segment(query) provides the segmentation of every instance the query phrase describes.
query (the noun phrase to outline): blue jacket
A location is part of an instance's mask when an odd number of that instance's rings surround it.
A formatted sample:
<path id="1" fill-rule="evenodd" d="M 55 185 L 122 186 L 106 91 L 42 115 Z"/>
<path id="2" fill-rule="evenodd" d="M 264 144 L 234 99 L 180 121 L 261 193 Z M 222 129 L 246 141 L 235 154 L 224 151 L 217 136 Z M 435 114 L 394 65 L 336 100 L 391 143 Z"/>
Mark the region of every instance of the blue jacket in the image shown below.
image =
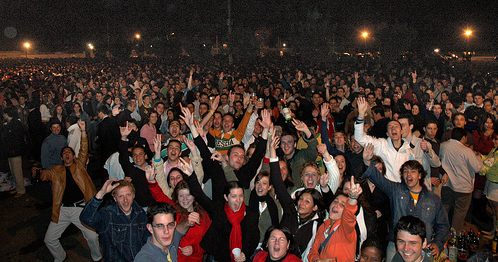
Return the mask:
<path id="1" fill-rule="evenodd" d="M 363 175 L 363 178 L 367 178 L 386 194 L 390 200 L 390 205 L 392 213 L 392 219 L 391 230 L 389 236 L 389 240 L 394 242 L 394 227 L 401 217 L 411 215 L 420 219 L 426 224 L 426 234 L 428 243 L 435 243 L 441 251 L 449 235 L 449 224 L 447 215 L 442 205 L 439 197 L 427 190 L 424 185 L 416 205 L 414 205 L 414 201 L 406 184 L 393 182 L 382 176 L 382 175 L 372 164 Z"/>
<path id="2" fill-rule="evenodd" d="M 132 212 L 129 218 L 121 211 L 116 203 L 98 209 L 102 202 L 94 197 L 90 201 L 85 207 L 80 216 L 81 222 L 94 229 L 99 235 L 99 240 L 102 251 L 103 257 L 105 261 L 133 261 L 135 257 L 145 243 L 150 235 L 146 227 L 147 221 L 147 217 L 145 211 L 134 201 L 132 205 Z"/>

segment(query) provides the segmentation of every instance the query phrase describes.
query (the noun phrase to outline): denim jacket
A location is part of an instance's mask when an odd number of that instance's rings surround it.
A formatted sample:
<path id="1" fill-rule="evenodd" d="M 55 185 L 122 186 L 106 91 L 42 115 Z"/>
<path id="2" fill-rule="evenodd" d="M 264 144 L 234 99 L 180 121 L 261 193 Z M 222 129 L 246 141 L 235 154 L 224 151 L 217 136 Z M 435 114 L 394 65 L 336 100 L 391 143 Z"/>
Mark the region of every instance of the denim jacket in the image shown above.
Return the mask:
<path id="1" fill-rule="evenodd" d="M 393 182 L 382 176 L 382 175 L 372 164 L 363 175 L 363 178 L 367 178 L 389 197 L 392 214 L 392 226 L 396 225 L 400 218 L 404 216 L 411 215 L 420 219 L 426 224 L 426 234 L 428 243 L 435 243 L 441 251 L 449 235 L 449 224 L 447 215 L 442 205 L 440 198 L 429 191 L 423 186 L 416 205 L 414 205 L 414 201 L 406 184 Z M 394 228 L 390 229 L 389 240 L 394 242 Z"/>
<path id="2" fill-rule="evenodd" d="M 145 211 L 134 201 L 132 205 L 132 212 L 129 218 L 119 208 L 115 202 L 99 209 L 102 202 L 94 197 L 90 201 L 85 207 L 80 216 L 81 222 L 94 229 L 99 235 L 99 240 L 103 256 L 105 261 L 133 261 L 135 257 L 147 240 L 149 233 L 146 228 L 147 218 Z"/>

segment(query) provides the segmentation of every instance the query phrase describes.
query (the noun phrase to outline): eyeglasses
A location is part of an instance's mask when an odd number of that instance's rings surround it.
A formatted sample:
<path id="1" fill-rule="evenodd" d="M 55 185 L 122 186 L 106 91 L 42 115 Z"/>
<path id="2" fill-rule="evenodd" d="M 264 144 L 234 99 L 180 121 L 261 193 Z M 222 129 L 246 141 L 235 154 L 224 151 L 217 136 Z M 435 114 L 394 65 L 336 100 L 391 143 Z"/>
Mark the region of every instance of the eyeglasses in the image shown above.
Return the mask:
<path id="1" fill-rule="evenodd" d="M 160 230 L 164 230 L 166 228 L 169 230 L 174 230 L 176 226 L 176 222 L 171 222 L 166 225 L 162 224 L 156 224 L 152 223 L 152 227 L 153 227 Z"/>
<path id="2" fill-rule="evenodd" d="M 307 173 L 302 175 L 304 177 L 314 177 L 319 175 L 315 173 Z"/>

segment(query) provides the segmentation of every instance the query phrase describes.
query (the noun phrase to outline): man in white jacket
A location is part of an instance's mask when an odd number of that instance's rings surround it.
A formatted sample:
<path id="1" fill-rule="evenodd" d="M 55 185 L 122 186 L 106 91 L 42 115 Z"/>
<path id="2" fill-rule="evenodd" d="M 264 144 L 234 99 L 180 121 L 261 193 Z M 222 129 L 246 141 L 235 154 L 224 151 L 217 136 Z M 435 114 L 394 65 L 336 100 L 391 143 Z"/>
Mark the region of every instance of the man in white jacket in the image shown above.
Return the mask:
<path id="1" fill-rule="evenodd" d="M 364 97 L 357 97 L 357 104 L 359 114 L 355 124 L 354 138 L 358 143 L 364 147 L 368 144 L 372 144 L 374 147 L 374 154 L 380 157 L 384 161 L 386 168 L 386 178 L 394 182 L 401 182 L 401 177 L 399 173 L 400 168 L 403 163 L 409 160 L 415 160 L 415 155 L 412 148 L 410 147 L 410 143 L 402 139 L 402 128 L 400 122 L 393 120 L 388 123 L 387 131 L 388 139 L 380 138 L 376 138 L 366 135 L 364 129 L 364 120 L 365 114 L 369 106 Z"/>

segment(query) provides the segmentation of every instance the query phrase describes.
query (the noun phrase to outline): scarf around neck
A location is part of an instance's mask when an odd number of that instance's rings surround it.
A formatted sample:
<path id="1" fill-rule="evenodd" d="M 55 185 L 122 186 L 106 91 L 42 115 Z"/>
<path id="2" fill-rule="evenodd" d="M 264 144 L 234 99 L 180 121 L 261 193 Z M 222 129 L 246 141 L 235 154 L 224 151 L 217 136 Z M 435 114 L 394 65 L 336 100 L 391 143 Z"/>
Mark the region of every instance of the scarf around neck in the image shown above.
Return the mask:
<path id="1" fill-rule="evenodd" d="M 239 210 L 235 212 L 229 207 L 228 203 L 225 203 L 224 208 L 225 213 L 229 222 L 232 226 L 229 239 L 229 243 L 230 255 L 233 262 L 235 257 L 231 251 L 235 248 L 242 249 L 242 234 L 241 223 L 245 216 L 246 207 L 243 202 Z"/>

